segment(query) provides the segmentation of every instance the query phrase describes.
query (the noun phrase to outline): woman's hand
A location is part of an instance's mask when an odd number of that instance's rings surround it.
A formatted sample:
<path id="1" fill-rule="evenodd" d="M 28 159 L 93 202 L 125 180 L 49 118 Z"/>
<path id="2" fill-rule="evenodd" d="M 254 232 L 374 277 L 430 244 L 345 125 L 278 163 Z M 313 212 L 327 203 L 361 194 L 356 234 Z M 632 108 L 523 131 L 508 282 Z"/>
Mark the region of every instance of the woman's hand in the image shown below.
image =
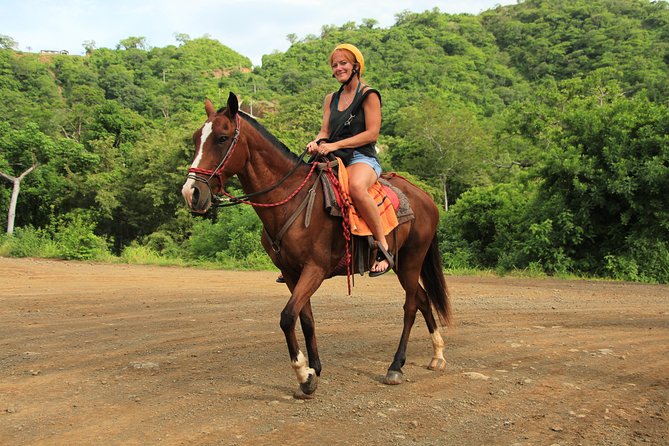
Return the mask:
<path id="1" fill-rule="evenodd" d="M 324 156 L 332 152 L 333 152 L 337 149 L 334 143 L 321 142 L 319 146 L 318 144 L 319 154 L 320 154 Z"/>
<path id="2" fill-rule="evenodd" d="M 335 144 L 322 141 L 319 145 L 316 139 L 307 145 L 307 149 L 309 154 L 316 154 L 324 156 L 338 149 Z"/>
<path id="3" fill-rule="evenodd" d="M 314 140 L 310 142 L 309 142 L 306 147 L 309 154 L 318 154 L 319 152 L 319 147 L 317 141 L 318 140 Z"/>

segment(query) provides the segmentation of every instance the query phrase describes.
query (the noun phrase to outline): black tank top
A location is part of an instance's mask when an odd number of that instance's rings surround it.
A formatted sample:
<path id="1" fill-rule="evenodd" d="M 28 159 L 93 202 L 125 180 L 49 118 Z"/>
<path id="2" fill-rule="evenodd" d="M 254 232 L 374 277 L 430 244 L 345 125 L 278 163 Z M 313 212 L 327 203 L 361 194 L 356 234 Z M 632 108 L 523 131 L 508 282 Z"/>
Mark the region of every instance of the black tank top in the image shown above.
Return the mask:
<path id="1" fill-rule="evenodd" d="M 330 141 L 333 142 L 339 141 L 361 133 L 366 129 L 364 109 L 362 103 L 370 93 L 376 93 L 381 100 L 380 94 L 377 90 L 369 89 L 363 93 L 357 92 L 350 106 L 343 111 L 339 111 L 338 107 L 341 91 L 336 92 L 333 94 L 330 106 L 329 127 L 332 132 L 341 127 L 337 135 L 330 135 Z M 334 155 L 342 159 L 344 165 L 348 165 L 355 151 L 359 152 L 367 156 L 377 158 L 376 150 L 374 142 L 363 146 L 352 149 L 341 149 L 334 151 Z M 356 113 L 352 114 L 355 102 L 359 102 Z M 344 123 L 343 127 L 340 123 Z"/>

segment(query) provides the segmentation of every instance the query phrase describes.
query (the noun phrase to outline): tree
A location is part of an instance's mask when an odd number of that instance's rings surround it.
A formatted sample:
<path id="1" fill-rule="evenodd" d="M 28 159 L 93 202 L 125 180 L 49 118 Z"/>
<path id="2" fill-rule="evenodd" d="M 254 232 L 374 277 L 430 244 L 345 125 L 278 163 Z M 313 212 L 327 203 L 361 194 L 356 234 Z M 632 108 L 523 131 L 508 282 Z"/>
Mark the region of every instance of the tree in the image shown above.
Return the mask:
<path id="1" fill-rule="evenodd" d="M 18 42 L 11 37 L 7 35 L 0 34 L 0 49 L 4 49 L 17 50 L 18 48 Z"/>
<path id="2" fill-rule="evenodd" d="M 130 49 L 135 49 L 146 50 L 147 48 L 146 37 L 136 37 L 132 36 L 127 38 L 120 41 L 118 46 L 119 50 L 121 47 L 127 50 Z"/>
<path id="3" fill-rule="evenodd" d="M 86 54 L 86 55 L 90 55 L 96 48 L 96 42 L 93 40 L 85 40 L 82 44 L 85 50 Z"/>
<path id="4" fill-rule="evenodd" d="M 191 38 L 188 34 L 184 33 L 174 33 L 174 37 L 176 41 L 182 44 L 183 44 L 191 40 Z"/>
<path id="5" fill-rule="evenodd" d="M 666 145 L 669 86 L 669 3 L 646 0 L 525 0 L 513 6 L 497 7 L 480 15 L 441 13 L 437 8 L 421 13 L 401 12 L 393 26 L 381 29 L 373 19 L 323 27 L 321 36 L 289 34 L 290 48 L 264 56 L 261 67 L 209 36 L 195 38 L 175 33 L 176 45 L 149 49 L 143 36 L 124 39 L 115 50 L 84 42 L 87 57 L 45 56 L 15 51 L 16 41 L 0 34 L 0 171 L 15 178 L 38 162 L 40 167 L 24 178 L 16 211 L 16 225 L 43 229 L 80 211 L 97 224 L 93 229 L 120 250 L 130 243 L 149 239 L 152 233 L 168 234 L 177 245 L 188 238 L 192 224 L 177 195 L 192 153 L 190 134 L 203 122 L 202 101 L 206 96 L 221 105 L 230 90 L 237 92 L 268 129 L 298 154 L 319 129 L 324 96 L 338 88 L 326 59 L 335 44 L 351 41 L 363 51 L 366 60 L 365 81 L 382 93 L 383 121 L 378 147 L 384 168 L 409 173 L 448 211 L 444 227 L 459 235 L 449 246 L 466 252 L 471 265 L 598 273 L 641 280 L 664 277 L 669 260 Z M 8 182 L 0 179 L 0 214 L 6 215 L 12 192 Z"/>
<path id="6" fill-rule="evenodd" d="M 402 136 L 402 140 L 395 139 L 390 143 L 389 156 L 395 168 L 415 173 L 421 178 L 438 182 L 443 192 L 444 209 L 449 210 L 449 189 L 454 189 L 457 195 L 468 186 L 477 183 L 476 176 L 482 171 L 484 155 L 488 150 L 489 143 L 487 134 L 475 114 L 462 105 L 456 105 L 445 99 L 426 99 L 414 106 L 399 110 L 396 127 L 396 133 Z"/>
<path id="7" fill-rule="evenodd" d="M 0 175 L 4 178 L 13 183 L 13 187 L 10 204 L 8 212 L 7 227 L 7 234 L 13 234 L 17 203 L 20 190 L 20 184 L 23 179 L 35 169 L 39 165 L 33 164 L 32 166 L 22 173 L 17 177 L 12 176 L 1 171 L 0 170 Z"/>
<path id="8" fill-rule="evenodd" d="M 620 95 L 613 95 L 603 102 L 598 94 L 570 101 L 560 118 L 560 125 L 554 128 L 544 167 L 540 169 L 542 202 L 549 204 L 544 210 L 546 217 L 556 221 L 555 215 L 566 212 L 573 216 L 573 225 L 582 228 L 583 238 L 574 243 L 564 239 L 565 246 L 571 245 L 582 270 L 602 273 L 606 256 L 625 257 L 634 261 L 642 274 L 644 266 L 656 260 L 653 256 L 666 252 L 669 242 L 669 108 L 661 104 L 652 103 L 643 94 L 630 99 Z M 647 246 L 657 246 L 657 250 L 639 249 Z M 669 279 L 667 271 L 663 280 Z"/>
<path id="9" fill-rule="evenodd" d="M 362 23 L 363 21 L 363 26 L 367 28 L 373 28 L 379 24 L 378 20 L 370 18 L 363 18 Z"/>

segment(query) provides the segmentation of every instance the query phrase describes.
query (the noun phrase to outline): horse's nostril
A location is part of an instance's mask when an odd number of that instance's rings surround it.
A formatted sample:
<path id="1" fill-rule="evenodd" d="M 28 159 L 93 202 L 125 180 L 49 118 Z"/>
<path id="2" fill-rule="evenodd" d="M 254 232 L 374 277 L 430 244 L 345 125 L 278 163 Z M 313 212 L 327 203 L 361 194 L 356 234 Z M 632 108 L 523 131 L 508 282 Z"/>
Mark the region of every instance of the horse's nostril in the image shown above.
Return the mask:
<path id="1" fill-rule="evenodd" d="M 192 198 L 191 200 L 191 204 L 194 206 L 198 203 L 200 194 L 200 192 L 198 188 L 193 188 Z"/>

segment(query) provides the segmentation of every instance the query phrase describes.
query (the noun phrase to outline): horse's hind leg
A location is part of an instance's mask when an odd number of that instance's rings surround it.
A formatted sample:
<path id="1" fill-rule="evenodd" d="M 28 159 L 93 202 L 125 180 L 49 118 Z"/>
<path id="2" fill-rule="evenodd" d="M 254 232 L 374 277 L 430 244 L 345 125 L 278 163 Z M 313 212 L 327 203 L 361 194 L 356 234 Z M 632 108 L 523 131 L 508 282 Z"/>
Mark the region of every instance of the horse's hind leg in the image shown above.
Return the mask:
<path id="1" fill-rule="evenodd" d="M 433 349 L 433 357 L 427 368 L 431 370 L 444 370 L 446 363 L 443 351 L 445 344 L 441 335 L 425 291 L 420 285 L 417 292 L 418 308 L 422 314 L 426 322 L 427 327 L 431 337 Z"/>
<path id="2" fill-rule="evenodd" d="M 406 298 L 404 306 L 404 325 L 398 348 L 384 380 L 385 384 L 399 384 L 403 382 L 403 375 L 402 368 L 406 360 L 406 351 L 410 333 L 415 321 L 417 311 L 420 310 L 425 320 L 431 337 L 433 349 L 433 357 L 428 366 L 429 370 L 444 370 L 446 363 L 443 352 L 445 343 L 439 332 L 437 324 L 429 301 L 426 292 L 418 281 L 418 273 L 409 271 L 405 267 L 404 271 L 398 271 L 398 277 L 406 293 Z M 408 265 L 405 260 L 404 265 Z"/>

